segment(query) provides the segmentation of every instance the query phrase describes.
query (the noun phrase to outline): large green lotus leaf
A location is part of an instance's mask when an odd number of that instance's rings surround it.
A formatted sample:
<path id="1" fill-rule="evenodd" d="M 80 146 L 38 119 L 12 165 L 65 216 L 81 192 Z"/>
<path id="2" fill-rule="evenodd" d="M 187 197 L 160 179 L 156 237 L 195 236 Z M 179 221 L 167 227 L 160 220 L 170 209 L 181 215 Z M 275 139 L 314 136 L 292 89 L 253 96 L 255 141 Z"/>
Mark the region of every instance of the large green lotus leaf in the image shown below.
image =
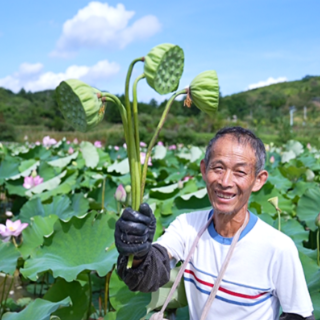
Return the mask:
<path id="1" fill-rule="evenodd" d="M 287 196 L 292 199 L 296 198 L 294 197 L 299 197 L 299 198 L 305 193 L 307 189 L 318 188 L 318 184 L 314 182 L 311 182 L 299 181 L 293 185 L 292 190 L 291 190 L 287 192 Z"/>
<path id="2" fill-rule="evenodd" d="M 19 153 L 19 157 L 23 158 L 24 159 L 31 159 L 42 160 L 46 160 L 50 158 L 51 156 L 51 150 L 43 147 L 42 145 L 38 145 L 40 146 L 36 146 L 33 148 L 28 150 L 27 152 L 23 153 Z"/>
<path id="3" fill-rule="evenodd" d="M 19 170 L 21 173 L 27 171 L 25 170 L 30 170 L 30 172 L 36 168 L 39 163 L 40 162 L 34 159 L 30 159 L 28 160 L 22 161 L 19 167 Z"/>
<path id="4" fill-rule="evenodd" d="M 68 176 L 59 186 L 51 190 L 44 192 L 35 196 L 39 197 L 42 201 L 45 201 L 50 198 L 56 196 L 60 194 L 67 194 L 72 190 L 74 190 L 77 186 L 77 182 L 76 180 L 78 175 L 78 171 L 76 171 L 68 175 Z"/>
<path id="5" fill-rule="evenodd" d="M 121 173 L 119 174 L 124 175 L 130 172 L 128 158 L 126 158 L 119 162 L 107 166 L 107 171 L 111 173 L 112 172 Z"/>
<path id="6" fill-rule="evenodd" d="M 254 202 L 258 203 L 261 207 L 261 211 L 259 210 L 258 209 L 258 213 L 260 213 L 264 212 L 273 215 L 271 216 L 275 215 L 275 208 L 268 201 L 268 199 L 278 196 L 278 203 L 279 207 L 281 210 L 290 214 L 292 213 L 294 209 L 294 205 L 293 205 L 291 200 L 285 198 L 280 194 L 278 190 L 274 188 L 272 184 L 268 181 L 260 190 L 251 194 L 250 198 L 250 202 Z"/>
<path id="7" fill-rule="evenodd" d="M 55 168 L 44 161 L 40 161 L 40 164 L 38 170 L 38 175 L 44 179 L 44 181 L 47 181 L 58 175 L 61 172 L 59 168 Z"/>
<path id="8" fill-rule="evenodd" d="M 290 189 L 292 185 L 292 182 L 283 176 L 282 175 L 278 169 L 276 169 L 268 178 L 268 180 L 275 188 L 279 190 L 280 193 L 286 193 L 288 189 Z"/>
<path id="9" fill-rule="evenodd" d="M 312 189 L 308 189 L 300 199 L 297 206 L 297 214 L 300 220 L 305 222 L 309 228 L 313 230 L 316 229 L 315 220 L 320 210 L 320 189 L 318 188 L 310 188 Z"/>
<path id="10" fill-rule="evenodd" d="M 99 157 L 99 161 L 97 165 L 98 168 L 103 167 L 107 164 L 110 164 L 111 162 L 110 155 L 102 150 L 101 148 L 96 148 L 96 150 L 98 153 Z"/>
<path id="11" fill-rule="evenodd" d="M 53 314 L 64 320 L 87 320 L 87 310 L 89 306 L 89 288 L 88 281 L 84 287 L 77 281 L 67 282 L 63 279 L 59 278 L 44 296 L 44 299 L 53 302 L 57 302 L 67 297 L 70 297 L 72 301 L 72 305 L 68 307 L 57 310 Z"/>
<path id="12" fill-rule="evenodd" d="M 180 269 L 179 267 L 170 270 L 170 280 L 165 285 L 160 288 L 155 292 L 152 292 L 151 296 L 151 300 L 147 307 L 147 314 L 154 310 L 162 307 L 163 306 L 170 291 L 172 287 Z M 184 282 L 182 278 L 179 284 L 168 305 L 167 309 L 176 309 L 187 305 L 187 300 L 184 286 Z"/>
<path id="13" fill-rule="evenodd" d="M 110 293 L 109 291 L 110 302 L 112 306 L 115 310 L 116 318 L 112 311 L 108 313 L 104 320 L 109 320 L 113 319 L 120 320 L 139 320 L 146 315 L 146 307 L 151 299 L 151 293 L 131 292 L 122 280 L 118 276 L 116 272 L 113 272 L 111 278 L 109 287 Z"/>
<path id="14" fill-rule="evenodd" d="M 89 209 L 89 201 L 85 198 L 83 193 L 72 194 L 71 201 L 67 195 L 58 196 L 54 197 L 52 203 L 43 205 L 44 209 L 45 215 L 46 216 L 50 214 L 54 214 L 58 216 L 61 220 L 66 221 L 70 220 L 71 217 L 76 216 L 80 218 L 87 214 L 87 212 Z"/>
<path id="15" fill-rule="evenodd" d="M 96 187 L 105 177 L 105 176 L 94 171 L 90 170 L 87 170 L 83 173 L 82 178 L 83 179 L 80 184 L 81 187 L 85 187 L 91 190 L 92 189 Z"/>
<path id="16" fill-rule="evenodd" d="M 195 162 L 197 160 L 202 159 L 204 154 L 202 150 L 198 147 L 194 146 L 192 146 L 190 150 L 190 156 L 191 154 L 190 162 Z"/>
<path id="17" fill-rule="evenodd" d="M 25 192 L 26 194 L 27 189 L 23 187 L 24 179 L 25 178 L 19 178 L 21 179 L 13 180 L 9 180 L 5 181 L 5 186 L 7 190 L 10 195 L 18 195 L 22 197 L 25 197 Z"/>
<path id="18" fill-rule="evenodd" d="M 303 241 L 308 241 L 309 232 L 305 230 L 301 224 L 296 220 L 295 219 L 291 219 L 284 223 L 281 220 L 281 231 L 292 238 L 296 245 L 299 249 L 303 247 Z"/>
<path id="19" fill-rule="evenodd" d="M 295 153 L 296 157 L 297 156 L 303 153 L 304 149 L 302 144 L 300 142 L 292 140 L 290 140 L 286 143 L 285 147 L 287 151 L 291 151 Z"/>
<path id="20" fill-rule="evenodd" d="M 19 175 L 20 173 L 19 168 L 21 161 L 16 157 L 12 157 L 7 155 L 3 161 L 1 162 L 0 169 L 0 183 L 2 184 L 4 180 L 16 175 Z"/>
<path id="21" fill-rule="evenodd" d="M 178 308 L 176 312 L 176 316 L 175 320 L 184 320 L 189 319 L 189 309 L 187 305 L 186 307 L 180 308 Z"/>
<path id="22" fill-rule="evenodd" d="M 105 182 L 105 185 L 104 190 L 105 188 L 104 197 L 104 208 L 109 211 L 118 212 L 118 204 L 114 196 L 115 192 L 116 192 L 117 186 L 112 180 L 107 178 Z M 95 189 L 88 194 L 88 199 L 94 199 L 94 206 L 100 209 L 102 208 L 102 203 L 103 183 L 101 182 L 98 188 Z M 90 206 L 92 206 L 93 205 L 92 200 Z"/>
<path id="23" fill-rule="evenodd" d="M 82 141 L 80 145 L 81 151 L 87 167 L 91 168 L 95 168 L 98 165 L 99 161 L 99 155 L 96 148 L 92 143 L 84 141 Z"/>
<path id="24" fill-rule="evenodd" d="M 299 161 L 301 161 L 305 167 L 310 168 L 312 170 L 316 169 L 318 166 L 317 160 L 314 156 L 309 153 L 308 154 L 304 154 L 299 157 Z"/>
<path id="25" fill-rule="evenodd" d="M 152 158 L 153 159 L 158 159 L 160 160 L 165 158 L 167 153 L 167 151 L 166 147 L 160 145 L 156 145 L 158 146 L 155 146 L 153 152 L 154 150 L 154 154 Z"/>
<path id="26" fill-rule="evenodd" d="M 290 161 L 291 160 L 296 158 L 296 156 L 295 152 L 290 150 L 291 151 L 286 151 L 282 153 L 281 160 L 282 163 L 285 163 Z"/>
<path id="27" fill-rule="evenodd" d="M 13 275 L 14 272 L 16 268 L 17 263 L 17 259 L 21 256 L 17 248 L 10 242 L 2 242 L 0 239 L 0 271 L 5 273 L 8 274 Z"/>
<path id="28" fill-rule="evenodd" d="M 32 302 L 22 311 L 18 313 L 14 312 L 14 313 L 9 312 L 9 313 L 4 314 L 2 320 L 49 320 L 52 313 L 56 311 L 60 307 L 65 307 L 70 305 L 72 300 L 68 297 L 61 301 L 54 303 L 40 299 L 37 299 Z"/>
<path id="29" fill-rule="evenodd" d="M 51 179 L 36 186 L 32 188 L 26 192 L 26 195 L 30 197 L 34 194 L 39 194 L 43 193 L 43 191 L 47 190 L 49 191 L 55 189 L 60 183 L 62 178 L 66 175 L 67 171 L 65 170 L 59 175 Z"/>
<path id="30" fill-rule="evenodd" d="M 55 160 L 49 161 L 48 164 L 54 167 L 56 167 L 63 168 L 67 166 L 70 162 L 78 157 L 78 152 L 74 152 L 74 153 L 66 157 L 57 159 Z"/>
<path id="31" fill-rule="evenodd" d="M 279 170 L 283 176 L 287 178 L 291 181 L 295 182 L 305 173 L 307 169 L 304 167 L 298 167 L 294 165 L 285 165 L 287 166 L 283 166 L 279 167 Z"/>
<path id="32" fill-rule="evenodd" d="M 51 235 L 53 231 L 53 227 L 55 223 L 58 219 L 58 216 L 54 215 L 49 215 L 45 217 L 37 215 L 31 218 L 32 220 L 28 228 L 24 229 L 22 233 L 23 239 L 23 244 L 18 248 L 24 259 L 31 255 L 34 250 L 42 245 L 44 241 L 44 237 L 47 237 Z"/>
<path id="33" fill-rule="evenodd" d="M 21 209 L 19 216 L 21 222 L 26 223 L 24 222 L 30 223 L 32 217 L 35 216 L 45 216 L 45 213 L 44 208 L 40 199 L 41 198 L 33 198 L 24 204 Z"/>
<path id="34" fill-rule="evenodd" d="M 93 212 L 82 219 L 74 217 L 66 223 L 60 220 L 57 221 L 54 226 L 54 232 L 50 237 L 45 239 L 42 247 L 37 250 L 26 263 L 21 273 L 32 280 L 37 280 L 37 274 L 51 269 L 54 277 L 61 277 L 69 282 L 75 280 L 80 272 L 87 270 L 96 270 L 100 276 L 105 276 L 115 262 L 108 254 L 106 248 L 109 248 L 114 241 L 114 237 L 115 215 L 108 213 L 97 215 L 97 212 Z"/>

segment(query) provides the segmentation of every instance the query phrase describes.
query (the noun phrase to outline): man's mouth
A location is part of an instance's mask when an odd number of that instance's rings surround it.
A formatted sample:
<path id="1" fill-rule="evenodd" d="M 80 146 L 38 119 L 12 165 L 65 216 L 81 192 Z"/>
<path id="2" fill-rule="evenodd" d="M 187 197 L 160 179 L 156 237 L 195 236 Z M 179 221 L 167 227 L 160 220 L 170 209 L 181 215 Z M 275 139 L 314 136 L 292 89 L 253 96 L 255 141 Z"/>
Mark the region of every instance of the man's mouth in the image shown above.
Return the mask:
<path id="1" fill-rule="evenodd" d="M 237 194 L 223 193 L 219 191 L 217 191 L 215 192 L 218 197 L 218 198 L 227 199 L 231 199 L 235 197 L 236 195 Z"/>

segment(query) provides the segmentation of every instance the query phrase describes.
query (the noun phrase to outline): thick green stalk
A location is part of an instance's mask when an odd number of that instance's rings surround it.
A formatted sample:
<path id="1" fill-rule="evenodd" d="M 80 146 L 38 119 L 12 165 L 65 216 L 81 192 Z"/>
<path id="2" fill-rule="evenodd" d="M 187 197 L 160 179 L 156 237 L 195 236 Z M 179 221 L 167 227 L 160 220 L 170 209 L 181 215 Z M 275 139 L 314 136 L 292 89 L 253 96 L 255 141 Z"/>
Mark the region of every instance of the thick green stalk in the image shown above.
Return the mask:
<path id="1" fill-rule="evenodd" d="M 90 270 L 88 273 L 88 277 L 89 293 L 89 304 L 87 312 L 87 320 L 91 319 L 90 318 L 91 312 L 92 296 L 92 286 L 91 281 Z"/>
<path id="2" fill-rule="evenodd" d="M 281 210 L 277 209 L 278 217 L 278 230 L 281 231 L 281 218 L 280 211 Z"/>
<path id="3" fill-rule="evenodd" d="M 141 154 L 137 155 L 136 150 L 134 136 L 134 132 L 132 122 L 131 107 L 129 95 L 130 78 L 131 78 L 133 68 L 136 62 L 140 61 L 144 61 L 143 57 L 136 59 L 132 61 L 128 69 L 125 85 L 125 105 L 127 113 L 128 123 L 128 135 L 127 150 L 128 154 L 130 171 L 132 191 L 132 206 L 134 210 L 138 210 L 138 204 L 140 199 L 139 194 L 140 190 L 136 190 L 140 187 L 140 180 L 137 175 L 138 174 L 137 169 L 138 164 L 137 163 L 140 159 L 140 155 Z M 138 158 L 139 155 L 139 160 Z"/>
<path id="4" fill-rule="evenodd" d="M 142 176 L 141 181 L 140 202 L 144 201 L 143 200 L 143 197 L 145 185 L 147 171 L 148 165 L 148 161 L 151 154 L 152 149 L 164 124 L 164 123 L 169 112 L 172 104 L 176 97 L 182 94 L 186 94 L 187 93 L 187 89 L 183 89 L 183 90 L 176 92 L 168 101 L 164 111 L 159 122 L 153 137 L 152 138 L 149 144 L 147 151 L 143 168 Z"/>
<path id="5" fill-rule="evenodd" d="M 0 300 L 0 319 L 1 319 L 3 314 L 4 308 L 4 304 L 3 304 L 5 293 L 6 283 L 8 275 L 6 273 L 3 285 L 2 296 Z"/>
<path id="6" fill-rule="evenodd" d="M 145 74 L 143 73 L 135 79 L 133 86 L 133 117 L 134 121 L 135 141 L 136 149 L 136 153 L 140 158 L 140 144 L 139 129 L 138 112 L 137 93 L 137 85 L 140 80 L 144 78 L 145 78 Z M 141 181 L 141 163 L 139 160 L 138 165 L 139 180 Z"/>
<path id="7" fill-rule="evenodd" d="M 320 227 L 318 227 L 317 234 L 317 263 L 319 267 L 320 265 L 320 239 L 319 241 L 320 236 L 319 235 L 320 231 Z"/>

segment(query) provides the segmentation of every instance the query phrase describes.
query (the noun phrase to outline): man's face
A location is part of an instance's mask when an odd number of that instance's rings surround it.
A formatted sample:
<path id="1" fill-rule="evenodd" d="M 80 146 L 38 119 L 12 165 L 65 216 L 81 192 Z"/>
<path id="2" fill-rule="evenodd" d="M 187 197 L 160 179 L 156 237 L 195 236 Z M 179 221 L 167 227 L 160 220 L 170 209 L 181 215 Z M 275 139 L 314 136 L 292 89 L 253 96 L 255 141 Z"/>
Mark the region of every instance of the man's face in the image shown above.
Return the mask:
<path id="1" fill-rule="evenodd" d="M 263 185 L 267 179 L 268 175 L 264 169 L 255 177 L 255 169 L 256 159 L 254 151 L 249 144 L 244 145 L 239 143 L 237 139 L 230 135 L 226 135 L 216 141 L 211 151 L 211 158 L 207 167 L 202 159 L 201 166 L 202 177 L 206 183 L 208 195 L 215 212 L 220 213 L 233 215 L 239 212 L 246 212 L 249 198 L 252 191 L 258 191 Z"/>

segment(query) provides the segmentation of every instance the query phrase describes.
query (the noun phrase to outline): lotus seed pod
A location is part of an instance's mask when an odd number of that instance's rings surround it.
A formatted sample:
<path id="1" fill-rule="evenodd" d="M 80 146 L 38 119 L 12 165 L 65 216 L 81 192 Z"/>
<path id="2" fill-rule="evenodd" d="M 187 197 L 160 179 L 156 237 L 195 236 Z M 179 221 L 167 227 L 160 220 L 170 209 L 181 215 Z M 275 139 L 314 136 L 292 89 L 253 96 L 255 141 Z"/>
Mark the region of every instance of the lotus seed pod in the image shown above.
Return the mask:
<path id="1" fill-rule="evenodd" d="M 196 76 L 190 85 L 185 103 L 186 106 L 190 107 L 192 102 L 202 111 L 208 114 L 212 114 L 218 107 L 219 99 L 219 86 L 217 74 L 215 70 L 211 70 L 200 73 L 198 76 Z"/>
<path id="2" fill-rule="evenodd" d="M 268 202 L 270 202 L 277 210 L 278 208 L 278 197 L 277 196 L 269 199 L 268 198 Z"/>
<path id="3" fill-rule="evenodd" d="M 83 132 L 89 131 L 90 129 L 94 127 L 104 118 L 105 106 L 101 98 L 101 92 L 79 80 L 75 79 L 69 79 L 71 80 L 62 81 L 56 89 L 56 96 L 57 102 L 62 113 L 66 120 L 77 130 Z"/>
<path id="4" fill-rule="evenodd" d="M 146 77 L 147 83 L 156 91 L 160 94 L 166 94 L 174 91 L 178 88 L 180 79 L 183 72 L 184 64 L 184 52 L 179 46 L 171 44 L 162 44 L 155 47 L 145 56 L 144 73 Z"/>

